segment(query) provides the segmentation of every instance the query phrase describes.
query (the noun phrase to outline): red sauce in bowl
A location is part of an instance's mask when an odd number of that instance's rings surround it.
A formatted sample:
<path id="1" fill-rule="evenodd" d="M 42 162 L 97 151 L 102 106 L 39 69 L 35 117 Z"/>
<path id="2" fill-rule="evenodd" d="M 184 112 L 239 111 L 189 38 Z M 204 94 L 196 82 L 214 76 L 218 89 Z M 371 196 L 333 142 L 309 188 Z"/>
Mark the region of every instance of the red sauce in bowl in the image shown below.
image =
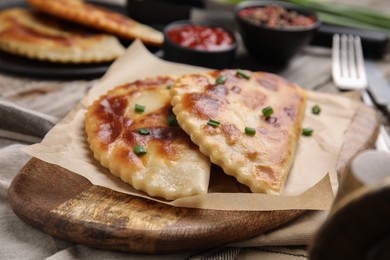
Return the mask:
<path id="1" fill-rule="evenodd" d="M 181 46 L 198 50 L 207 51 L 216 51 L 229 49 L 234 43 L 234 38 L 226 31 L 220 27 L 210 27 L 202 25 L 184 25 L 179 27 L 173 28 L 167 32 L 169 39 L 174 42 Z"/>
<path id="2" fill-rule="evenodd" d="M 269 6 L 252 7 L 244 9 L 239 12 L 239 16 L 243 19 L 253 24 L 266 26 L 272 28 L 305 28 L 310 26 L 316 23 L 316 18 L 313 16 L 306 16 L 292 10 L 288 10 L 281 6 L 277 5 L 271 5 Z"/>

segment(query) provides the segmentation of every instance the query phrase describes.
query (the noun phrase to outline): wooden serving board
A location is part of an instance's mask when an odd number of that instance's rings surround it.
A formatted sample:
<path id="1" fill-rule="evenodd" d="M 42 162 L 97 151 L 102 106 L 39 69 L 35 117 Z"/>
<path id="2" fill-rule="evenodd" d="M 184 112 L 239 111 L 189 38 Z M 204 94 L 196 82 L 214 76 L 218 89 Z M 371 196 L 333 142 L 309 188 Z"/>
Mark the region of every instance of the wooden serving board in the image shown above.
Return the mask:
<path id="1" fill-rule="evenodd" d="M 305 210 L 257 211 L 223 211 L 174 207 L 157 202 L 121 193 L 105 188 L 92 185 L 88 180 L 81 176 L 58 166 L 33 158 L 23 168 L 14 179 L 8 191 L 9 202 L 16 215 L 29 224 L 53 236 L 94 247 L 103 249 L 147 253 L 162 253 L 204 249 L 218 246 L 228 243 L 245 239 L 265 232 L 285 224 L 303 214 Z M 374 110 L 362 105 L 358 110 L 347 133 L 346 142 L 340 154 L 338 170 L 342 171 L 345 167 L 358 152 L 372 146 L 378 132 L 379 120 Z"/>

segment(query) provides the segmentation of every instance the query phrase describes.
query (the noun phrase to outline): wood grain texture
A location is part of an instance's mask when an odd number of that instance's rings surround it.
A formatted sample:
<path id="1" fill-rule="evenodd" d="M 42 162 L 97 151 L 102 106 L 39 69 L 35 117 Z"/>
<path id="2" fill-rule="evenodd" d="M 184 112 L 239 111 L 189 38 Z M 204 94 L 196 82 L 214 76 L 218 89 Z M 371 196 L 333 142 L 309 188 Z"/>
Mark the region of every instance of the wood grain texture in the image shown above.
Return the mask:
<path id="1" fill-rule="evenodd" d="M 128 195 L 90 184 L 85 178 L 58 166 L 33 158 L 26 165 L 13 181 L 9 191 L 9 201 L 15 213 L 26 222 L 54 236 L 99 248 L 135 252 L 158 253 L 192 250 L 214 247 L 226 243 L 241 240 L 269 230 L 286 223 L 305 212 L 300 210 L 255 212 L 256 211 L 220 211 L 172 207 L 168 205 Z"/>
<path id="2" fill-rule="evenodd" d="M 148 253 L 166 253 L 210 248 L 258 235 L 285 224 L 303 214 L 305 210 L 261 211 L 222 211 L 173 207 L 165 204 L 124 194 L 101 187 L 95 186 L 83 177 L 58 166 L 33 158 L 24 167 L 14 179 L 8 192 L 8 200 L 14 212 L 24 221 L 54 236 L 93 247 L 111 250 Z M 346 140 L 358 135 L 351 147 L 346 142 L 342 151 L 349 151 L 344 155 L 340 154 L 340 160 L 347 161 L 357 153 L 373 144 L 376 137 L 379 120 L 372 120 L 374 111 L 365 107 L 353 120 L 349 129 L 346 133 Z M 344 164 L 339 164 L 341 170 Z"/>
<path id="3" fill-rule="evenodd" d="M 356 155 L 366 149 L 374 146 L 377 137 L 379 132 L 380 118 L 378 112 L 370 107 L 365 105 L 361 104 L 358 108 L 346 133 L 344 142 L 341 148 L 336 167 L 338 174 L 339 181 L 342 182 L 343 175 L 346 171 L 346 169 Z"/>

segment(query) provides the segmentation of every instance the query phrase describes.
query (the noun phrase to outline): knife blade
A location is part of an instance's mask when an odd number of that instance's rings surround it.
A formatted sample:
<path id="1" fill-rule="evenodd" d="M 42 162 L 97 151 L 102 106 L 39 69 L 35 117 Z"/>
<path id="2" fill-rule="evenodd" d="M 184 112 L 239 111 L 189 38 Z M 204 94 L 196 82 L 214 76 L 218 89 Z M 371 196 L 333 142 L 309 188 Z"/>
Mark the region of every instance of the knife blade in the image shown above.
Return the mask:
<path id="1" fill-rule="evenodd" d="M 376 149 L 382 151 L 390 152 L 390 135 L 388 129 L 388 122 L 386 125 L 385 123 L 380 125 L 379 132 L 376 142 Z M 362 99 L 365 104 L 372 107 L 376 105 L 373 100 L 371 96 L 368 92 L 368 90 L 366 90 L 362 92 Z M 390 113 L 381 113 L 384 115 L 386 115 L 389 120 L 390 120 Z M 387 106 L 387 112 L 390 112 L 390 105 Z M 385 111 L 386 112 L 386 108 Z"/>
<path id="2" fill-rule="evenodd" d="M 365 65 L 366 72 L 368 81 L 368 90 L 373 98 L 376 105 L 381 106 L 381 107 L 390 105 L 390 84 L 384 74 L 379 68 L 374 61 L 366 60 Z"/>

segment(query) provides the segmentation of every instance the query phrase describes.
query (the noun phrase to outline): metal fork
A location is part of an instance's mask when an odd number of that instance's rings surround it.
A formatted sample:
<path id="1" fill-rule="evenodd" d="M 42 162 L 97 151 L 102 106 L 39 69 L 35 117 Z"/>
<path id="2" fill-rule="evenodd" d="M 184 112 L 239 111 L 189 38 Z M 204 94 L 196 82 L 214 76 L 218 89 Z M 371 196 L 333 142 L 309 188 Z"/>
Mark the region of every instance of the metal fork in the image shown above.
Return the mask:
<path id="1" fill-rule="evenodd" d="M 361 89 L 363 102 L 370 106 L 374 106 L 373 102 L 366 88 L 368 84 L 365 68 L 364 60 L 360 38 L 359 36 L 348 35 L 340 35 L 336 34 L 333 36 L 332 59 L 332 74 L 335 85 L 342 90 L 354 90 Z M 388 152 L 390 152 L 390 138 L 384 126 L 381 124 L 379 134 L 376 143 L 376 149 Z"/>
<path id="2" fill-rule="evenodd" d="M 364 65 L 364 61 L 361 42 L 359 36 L 349 35 L 341 35 L 335 34 L 333 37 L 332 60 L 332 72 L 333 80 L 335 84 L 339 89 L 344 90 L 350 90 L 363 89 L 367 87 L 367 79 L 365 70 Z"/>

